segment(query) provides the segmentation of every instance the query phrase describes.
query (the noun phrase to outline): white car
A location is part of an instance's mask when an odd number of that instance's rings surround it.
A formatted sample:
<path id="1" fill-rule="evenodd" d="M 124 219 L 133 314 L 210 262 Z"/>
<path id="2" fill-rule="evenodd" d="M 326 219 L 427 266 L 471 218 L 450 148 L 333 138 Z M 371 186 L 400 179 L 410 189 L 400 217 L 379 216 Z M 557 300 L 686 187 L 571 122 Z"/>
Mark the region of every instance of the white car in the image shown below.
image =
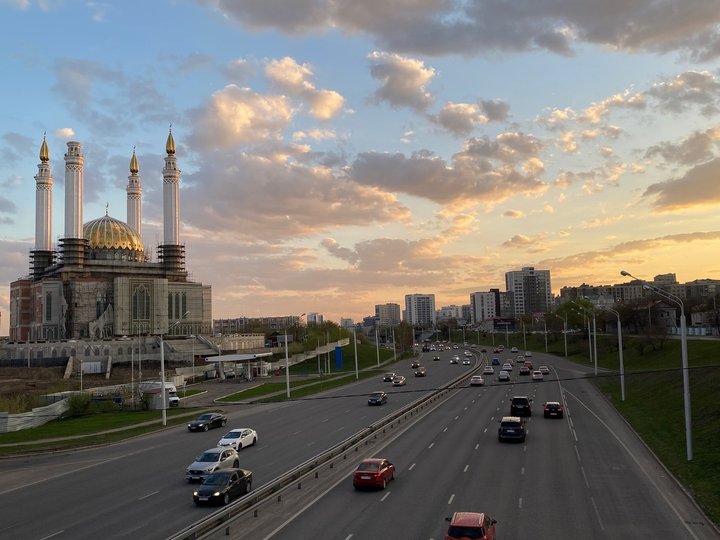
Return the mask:
<path id="1" fill-rule="evenodd" d="M 231 447 L 238 451 L 248 446 L 252 446 L 256 444 L 258 440 L 258 436 L 256 431 L 250 428 L 238 428 L 230 431 L 223 436 L 218 443 L 218 447 Z"/>
<path id="2" fill-rule="evenodd" d="M 507 362 L 503 364 L 501 369 L 508 372 L 512 371 L 513 368 L 511 363 Z"/>
<path id="3" fill-rule="evenodd" d="M 524 352 L 525 357 L 532 357 L 532 352 L 530 351 L 525 351 L 525 354 Z"/>
<path id="4" fill-rule="evenodd" d="M 512 347 L 511 349 L 511 353 L 516 353 L 518 352 L 518 348 L 516 347 Z"/>
<path id="5" fill-rule="evenodd" d="M 186 478 L 189 482 L 196 481 L 201 481 L 210 474 L 220 469 L 235 468 L 239 468 L 239 457 L 236 450 L 232 448 L 211 448 L 200 454 L 190 466 L 186 469 Z"/>
<path id="6" fill-rule="evenodd" d="M 548 366 L 542 365 L 537 369 L 544 375 L 546 375 L 550 373 Z"/>
<path id="7" fill-rule="evenodd" d="M 522 364 L 524 363 L 525 359 L 524 355 L 518 355 L 516 359 L 516 362 Z"/>
<path id="8" fill-rule="evenodd" d="M 494 374 L 494 368 L 491 366 L 485 366 L 484 371 L 483 369 L 483 374 L 490 375 Z"/>
<path id="9" fill-rule="evenodd" d="M 501 370 L 498 375 L 498 381 L 509 381 L 510 379 L 509 373 L 507 371 Z"/>
<path id="10" fill-rule="evenodd" d="M 459 358 L 458 356 L 454 356 L 450 361 L 450 364 L 458 364 L 459 362 Z"/>
<path id="11" fill-rule="evenodd" d="M 465 351 L 464 354 L 465 357 L 471 357 L 474 355 L 469 351 Z"/>
<path id="12" fill-rule="evenodd" d="M 480 386 L 484 385 L 484 378 L 480 375 L 473 375 L 470 380 L 470 385 L 473 386 Z"/>
<path id="13" fill-rule="evenodd" d="M 537 370 L 536 370 L 532 372 L 532 380 L 535 381 L 542 381 L 543 379 L 543 374 L 541 371 Z"/>

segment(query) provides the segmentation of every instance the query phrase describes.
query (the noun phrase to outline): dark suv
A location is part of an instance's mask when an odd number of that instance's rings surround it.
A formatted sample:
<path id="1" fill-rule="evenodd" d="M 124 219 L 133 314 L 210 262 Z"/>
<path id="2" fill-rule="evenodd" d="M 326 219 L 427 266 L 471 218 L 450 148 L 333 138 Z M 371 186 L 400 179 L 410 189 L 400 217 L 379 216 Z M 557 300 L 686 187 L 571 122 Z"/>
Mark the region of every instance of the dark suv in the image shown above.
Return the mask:
<path id="1" fill-rule="evenodd" d="M 513 416 L 531 416 L 532 413 L 531 408 L 531 401 L 525 396 L 516 396 L 512 398 L 510 410 L 510 414 Z"/>
<path id="2" fill-rule="evenodd" d="M 524 421 L 519 416 L 507 416 L 502 418 L 498 430 L 498 440 L 501 442 L 510 440 L 524 442 L 526 437 L 526 430 Z"/>

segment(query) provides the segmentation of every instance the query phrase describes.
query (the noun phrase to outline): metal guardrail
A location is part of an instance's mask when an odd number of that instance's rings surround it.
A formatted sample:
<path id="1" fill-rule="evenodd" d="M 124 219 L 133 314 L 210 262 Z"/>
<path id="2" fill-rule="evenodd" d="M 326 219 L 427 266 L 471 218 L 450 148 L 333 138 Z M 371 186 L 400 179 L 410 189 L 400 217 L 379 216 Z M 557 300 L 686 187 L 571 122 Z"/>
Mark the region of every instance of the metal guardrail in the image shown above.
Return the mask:
<path id="1" fill-rule="evenodd" d="M 167 540 L 195 540 L 224 526 L 235 517 L 244 514 L 254 506 L 266 502 L 273 496 L 298 480 L 351 449 L 375 434 L 383 428 L 395 422 L 400 418 L 422 407 L 435 400 L 479 369 L 479 367 L 470 372 L 466 372 L 427 395 L 420 398 L 391 414 L 361 430 L 327 450 L 308 460 L 274 479 L 269 483 L 237 500 L 227 507 L 219 510 L 207 517 L 170 536 Z"/>

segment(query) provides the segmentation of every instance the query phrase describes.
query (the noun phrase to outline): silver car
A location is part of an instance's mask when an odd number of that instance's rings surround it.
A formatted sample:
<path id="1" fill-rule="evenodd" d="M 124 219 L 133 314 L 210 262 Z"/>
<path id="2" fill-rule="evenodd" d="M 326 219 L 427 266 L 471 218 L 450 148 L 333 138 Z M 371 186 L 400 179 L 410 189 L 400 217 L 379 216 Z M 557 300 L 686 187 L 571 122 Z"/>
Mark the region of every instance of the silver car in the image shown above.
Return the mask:
<path id="1" fill-rule="evenodd" d="M 233 448 L 211 448 L 200 454 L 190 466 L 186 469 L 186 479 L 190 482 L 197 481 L 201 481 L 211 473 L 221 469 L 234 468 L 239 468 L 239 457 L 237 451 Z"/>

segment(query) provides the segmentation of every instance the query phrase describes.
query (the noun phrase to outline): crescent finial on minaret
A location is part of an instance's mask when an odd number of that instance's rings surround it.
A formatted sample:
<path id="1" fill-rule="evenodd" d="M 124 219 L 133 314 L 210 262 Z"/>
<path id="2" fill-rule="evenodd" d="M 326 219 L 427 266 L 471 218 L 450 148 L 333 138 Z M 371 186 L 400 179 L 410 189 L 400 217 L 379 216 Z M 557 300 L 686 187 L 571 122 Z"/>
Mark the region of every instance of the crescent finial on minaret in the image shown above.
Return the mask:
<path id="1" fill-rule="evenodd" d="M 130 170 L 131 174 L 136 175 L 139 171 L 139 167 L 135 152 L 135 146 L 133 146 L 133 152 L 130 163 Z"/>
<path id="2" fill-rule="evenodd" d="M 42 163 L 48 162 L 50 158 L 49 153 L 49 149 L 46 140 L 46 135 L 44 132 L 43 140 L 40 151 L 40 155 L 39 156 Z"/>
<path id="3" fill-rule="evenodd" d="M 168 136 L 166 144 L 166 151 L 168 155 L 174 155 L 175 153 L 175 143 L 172 134 L 172 125 L 170 125 L 169 135 Z"/>

